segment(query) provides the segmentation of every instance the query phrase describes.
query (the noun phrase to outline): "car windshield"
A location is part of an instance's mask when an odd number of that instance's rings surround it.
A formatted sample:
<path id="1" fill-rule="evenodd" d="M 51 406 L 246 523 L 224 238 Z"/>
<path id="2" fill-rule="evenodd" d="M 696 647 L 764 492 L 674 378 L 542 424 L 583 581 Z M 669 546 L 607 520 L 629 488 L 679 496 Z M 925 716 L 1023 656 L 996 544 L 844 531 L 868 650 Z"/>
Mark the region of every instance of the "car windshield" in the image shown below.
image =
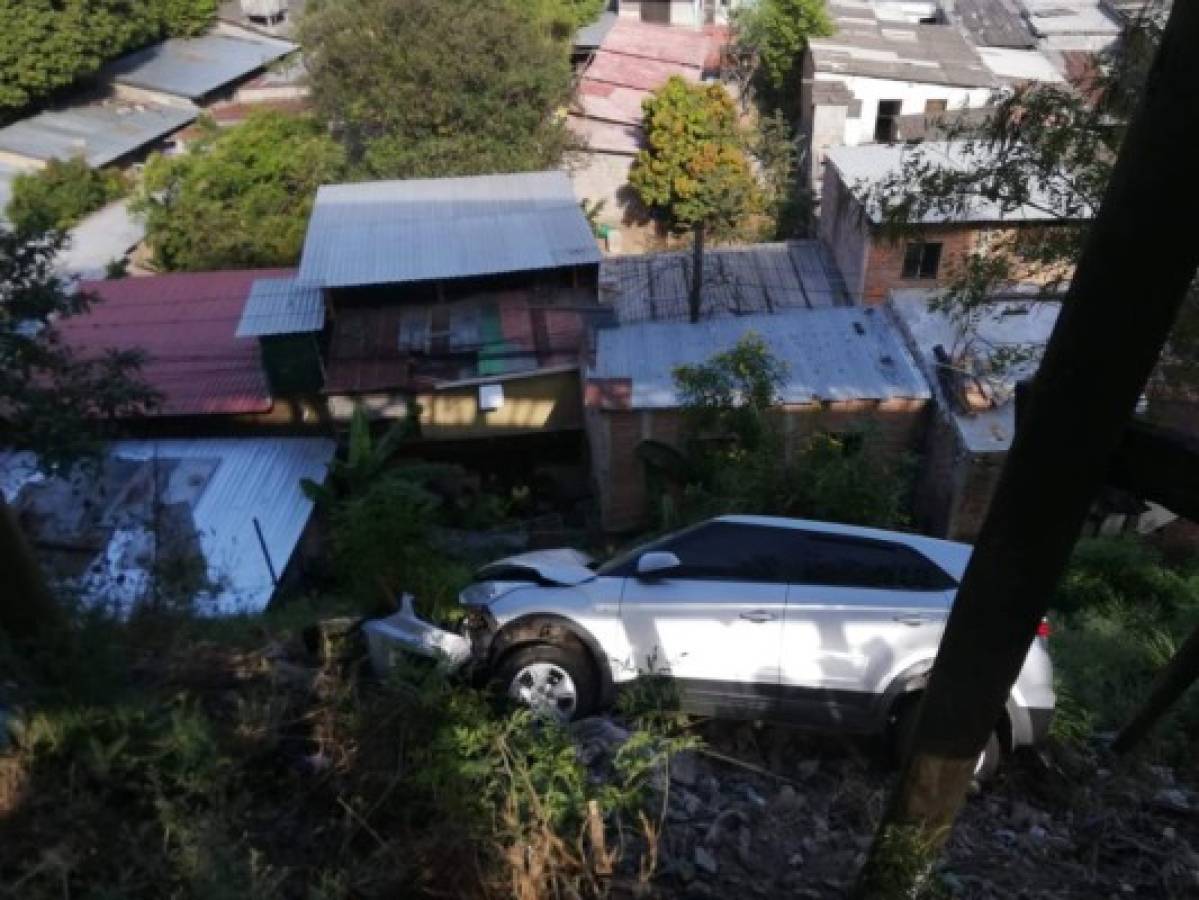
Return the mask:
<path id="1" fill-rule="evenodd" d="M 693 530 L 699 526 L 693 526 L 688 528 L 663 535 L 649 541 L 638 544 L 616 555 L 596 568 L 597 575 L 602 576 L 616 573 L 620 571 L 638 557 L 647 552 L 664 548 L 681 536 Z"/>

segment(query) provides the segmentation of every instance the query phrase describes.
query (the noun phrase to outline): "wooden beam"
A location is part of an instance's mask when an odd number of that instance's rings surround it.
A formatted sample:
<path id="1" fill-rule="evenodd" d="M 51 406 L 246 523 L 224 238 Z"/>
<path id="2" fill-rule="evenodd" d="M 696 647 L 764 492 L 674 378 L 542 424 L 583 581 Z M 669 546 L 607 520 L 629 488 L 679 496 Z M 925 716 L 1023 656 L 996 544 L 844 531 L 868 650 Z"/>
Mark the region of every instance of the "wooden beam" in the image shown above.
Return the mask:
<path id="1" fill-rule="evenodd" d="M 1118 753 L 1126 753 L 1134 748 L 1178 699 L 1199 677 L 1199 627 L 1197 627 L 1179 649 L 1159 675 L 1145 704 L 1119 734 L 1113 745 L 1113 750 Z"/>
<path id="2" fill-rule="evenodd" d="M 854 894 L 858 900 L 914 896 L 949 834 L 971 781 L 976 759 L 993 731 L 1094 498 L 1107 479 L 1109 465 L 1141 393 L 1160 355 L 1199 263 L 1199 242 L 1176 223 L 1187 220 L 1199 206 L 1199 179 L 1194 178 L 1194 150 L 1199 141 L 1199 3 L 1175 3 L 1100 209 L 1090 228 L 1069 291 L 1045 353 L 1024 419 L 1017 433 L 951 614 L 918 713 L 913 749 L 900 774 Z"/>

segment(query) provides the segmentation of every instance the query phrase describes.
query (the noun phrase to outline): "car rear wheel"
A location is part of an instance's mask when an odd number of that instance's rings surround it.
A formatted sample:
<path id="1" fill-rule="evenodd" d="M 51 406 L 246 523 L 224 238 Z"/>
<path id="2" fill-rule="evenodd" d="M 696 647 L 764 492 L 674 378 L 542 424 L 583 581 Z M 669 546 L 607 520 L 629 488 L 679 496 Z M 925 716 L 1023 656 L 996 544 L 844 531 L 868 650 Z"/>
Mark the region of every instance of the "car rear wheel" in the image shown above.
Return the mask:
<path id="1" fill-rule="evenodd" d="M 595 706 L 596 679 L 592 665 L 581 650 L 549 644 L 538 644 L 520 648 L 507 655 L 498 667 L 496 681 L 509 697 L 529 707 L 537 716 L 565 723 L 589 715 Z"/>
<path id="2" fill-rule="evenodd" d="M 892 718 L 891 729 L 892 751 L 897 765 L 902 765 L 910 751 L 914 736 L 919 696 L 914 696 L 903 699 L 898 710 Z M 996 774 L 1002 761 L 1002 747 L 998 730 L 993 730 L 976 762 L 974 777 L 977 782 L 982 783 L 990 781 Z"/>

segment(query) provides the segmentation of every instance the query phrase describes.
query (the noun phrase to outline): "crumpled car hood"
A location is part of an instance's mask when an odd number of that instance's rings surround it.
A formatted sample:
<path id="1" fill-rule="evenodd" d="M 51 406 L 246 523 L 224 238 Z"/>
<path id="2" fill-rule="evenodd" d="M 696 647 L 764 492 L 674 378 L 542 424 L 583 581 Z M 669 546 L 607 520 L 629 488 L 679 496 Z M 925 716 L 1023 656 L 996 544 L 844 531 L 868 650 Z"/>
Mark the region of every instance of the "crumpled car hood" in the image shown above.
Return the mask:
<path id="1" fill-rule="evenodd" d="M 480 568 L 475 574 L 476 580 L 517 580 L 534 579 L 564 586 L 572 586 L 596 578 L 595 572 L 587 566 L 593 561 L 588 555 L 572 548 L 561 548 L 526 552 L 494 561 Z"/>

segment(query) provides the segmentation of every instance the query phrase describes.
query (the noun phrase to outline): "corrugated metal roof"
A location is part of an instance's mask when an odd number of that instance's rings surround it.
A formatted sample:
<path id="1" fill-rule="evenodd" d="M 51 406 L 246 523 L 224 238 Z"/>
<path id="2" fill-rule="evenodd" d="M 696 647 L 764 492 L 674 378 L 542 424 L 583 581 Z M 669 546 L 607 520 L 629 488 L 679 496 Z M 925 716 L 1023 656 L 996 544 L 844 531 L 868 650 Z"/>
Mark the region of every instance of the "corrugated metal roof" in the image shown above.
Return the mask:
<path id="1" fill-rule="evenodd" d="M 969 172 L 988 160 L 990 151 L 983 146 L 961 141 L 948 142 L 942 141 L 914 145 L 894 144 L 872 144 L 831 147 L 826 152 L 826 161 L 836 169 L 847 188 L 865 203 L 873 221 L 879 221 L 879 208 L 871 191 L 890 176 L 902 175 L 908 160 L 915 160 L 915 165 Z M 921 223 L 1028 221 L 1044 221 L 1070 218 L 1062 205 L 1071 198 L 1040 193 L 1033 187 L 1035 203 L 1008 210 L 1003 204 L 972 196 L 964 208 L 959 208 L 956 202 L 948 202 L 945 208 L 930 209 L 924 213 Z"/>
<path id="2" fill-rule="evenodd" d="M 618 21 L 618 14 L 613 11 L 604 11 L 592 22 L 579 28 L 574 37 L 573 44 L 576 49 L 583 50 L 599 47 Z"/>
<path id="3" fill-rule="evenodd" d="M 1033 48 L 1036 42 L 1015 6 L 1017 0 L 955 0 L 952 14 L 963 26 L 976 44 L 983 47 Z"/>
<path id="4" fill-rule="evenodd" d="M 298 278 L 301 283 L 326 287 L 342 287 L 463 277 L 598 263 L 601 257 L 595 239 L 564 172 L 554 171 L 435 179 L 420 179 L 321 186 L 318 192 L 306 236 Z"/>
<path id="5" fill-rule="evenodd" d="M 1031 82 L 1052 83 L 1063 83 L 1065 79 L 1044 54 L 1037 50 L 1017 49 L 1002 47 L 980 47 L 979 52 L 988 68 L 999 78 L 1006 82 L 1017 83 Z"/>
<path id="6" fill-rule="evenodd" d="M 808 43 L 816 73 L 848 75 L 904 81 L 972 87 L 998 87 L 998 82 L 983 63 L 975 49 L 954 26 L 890 21 L 881 18 L 879 7 L 866 0 L 836 0 L 828 5 L 837 30 L 831 37 L 813 39 Z"/>
<path id="7" fill-rule="evenodd" d="M 779 314 L 709 319 L 696 324 L 684 322 L 646 322 L 598 330 L 594 366 L 588 370 L 588 378 L 631 380 L 631 406 L 635 409 L 678 407 L 679 401 L 672 374 L 679 365 L 703 363 L 734 346 L 741 337 L 752 332 L 761 337 L 774 355 L 789 366 L 780 394 L 784 403 L 793 404 L 860 400 L 927 399 L 931 391 L 893 322 L 883 310 L 868 307 L 793 310 Z"/>
<path id="8" fill-rule="evenodd" d="M 603 51 L 629 56 L 674 63 L 695 68 L 703 68 L 713 37 L 702 30 L 639 22 L 632 19 L 620 18 L 602 43 Z"/>
<path id="9" fill-rule="evenodd" d="M 275 588 L 253 524 L 256 518 L 277 576 L 283 572 L 311 514 L 312 505 L 299 486 L 303 477 L 322 483 L 336 446 L 333 440 L 321 438 L 240 438 L 232 439 L 176 439 L 120 441 L 108 446 L 104 484 L 78 474 L 72 481 L 78 491 L 64 492 L 56 522 L 40 522 L 61 535 L 64 529 L 87 527 L 90 540 L 101 534 L 101 550 L 80 578 L 84 597 L 90 602 L 110 604 L 124 612 L 145 595 L 151 583 L 146 561 L 154 558 L 153 522 L 163 517 L 137 485 L 160 485 L 159 503 L 176 515 L 171 527 L 186 526 L 184 539 L 196 541 L 205 560 L 212 589 L 197 599 L 198 612 L 222 615 L 259 612 L 269 603 Z M 21 488 L 36 482 L 48 485 L 35 468 L 31 453 L 0 453 L 0 483 L 9 502 L 19 505 Z M 38 506 L 40 512 L 55 512 L 52 496 Z M 79 513 L 81 506 L 95 509 L 96 522 Z M 94 504 L 80 503 L 80 497 L 103 493 Z"/>
<path id="10" fill-rule="evenodd" d="M 83 278 L 98 279 L 105 277 L 107 267 L 110 262 L 124 259 L 134 247 L 145 238 L 146 228 L 143 218 L 130 212 L 129 201 L 123 200 L 107 206 L 87 216 L 70 230 L 68 244 L 57 257 L 56 263 L 60 271 Z"/>
<path id="11" fill-rule="evenodd" d="M 318 288 L 299 285 L 294 277 L 262 279 L 254 281 L 236 332 L 237 338 L 319 331 L 324 327 L 325 309 L 322 291 Z"/>
<path id="12" fill-rule="evenodd" d="M 82 157 L 92 166 L 106 165 L 176 131 L 197 118 L 199 111 L 195 106 L 140 103 L 109 99 L 104 101 L 50 109 L 0 129 L 0 150 L 36 161 Z"/>
<path id="13" fill-rule="evenodd" d="M 826 248 L 816 239 L 710 249 L 705 254 L 703 297 L 703 315 L 707 317 L 775 312 L 786 309 L 846 306 L 852 303 L 839 271 Z M 607 257 L 601 265 L 600 292 L 601 302 L 615 310 L 618 321 L 628 323 L 649 320 L 681 320 L 689 317 L 690 252 Z"/>
<path id="14" fill-rule="evenodd" d="M 234 335 L 253 282 L 259 279 L 294 275 L 294 269 L 268 269 L 176 274 L 85 282 L 79 286 L 100 300 L 85 314 L 62 319 L 57 327 L 67 345 L 86 356 L 110 349 L 141 349 L 147 356 L 140 373 L 143 380 L 165 395 L 156 415 L 197 415 L 266 412 L 273 404 L 260 362 L 257 342 L 251 338 L 238 338 Z"/>
<path id="15" fill-rule="evenodd" d="M 251 40 L 219 34 L 210 34 L 194 38 L 177 38 L 153 45 L 120 58 L 106 68 L 104 73 L 116 83 L 165 93 L 196 100 L 240 79 L 296 50 L 298 46 L 291 42 L 262 36 Z"/>

